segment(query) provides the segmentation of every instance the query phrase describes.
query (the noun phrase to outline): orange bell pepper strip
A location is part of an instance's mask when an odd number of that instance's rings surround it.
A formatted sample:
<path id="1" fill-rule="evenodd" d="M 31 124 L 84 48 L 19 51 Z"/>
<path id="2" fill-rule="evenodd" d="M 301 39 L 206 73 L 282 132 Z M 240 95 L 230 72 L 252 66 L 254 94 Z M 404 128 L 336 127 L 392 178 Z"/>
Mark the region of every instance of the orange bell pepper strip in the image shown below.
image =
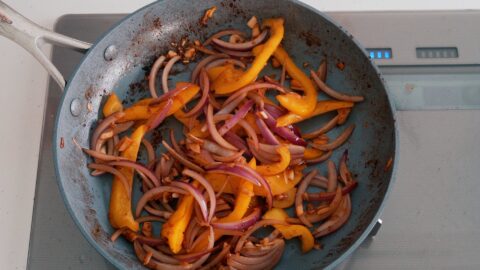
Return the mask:
<path id="1" fill-rule="evenodd" d="M 279 117 L 277 120 L 277 126 L 281 127 L 296 123 L 331 111 L 344 109 L 354 107 L 354 102 L 339 101 L 331 100 L 326 101 L 319 101 L 316 105 L 315 109 L 310 115 L 306 116 L 301 116 L 297 114 L 291 112 Z"/>
<path id="2" fill-rule="evenodd" d="M 266 176 L 264 177 L 267 182 L 270 186 L 273 195 L 277 195 L 282 194 L 288 191 L 293 188 L 299 183 L 303 176 L 302 171 L 303 168 L 298 166 L 293 169 L 289 169 L 279 174 L 271 176 Z M 212 185 L 213 189 L 217 192 L 223 189 L 223 193 L 236 194 L 239 188 L 239 182 L 234 180 L 231 176 L 229 179 L 226 175 L 213 173 L 208 173 L 204 176 L 209 182 Z M 263 187 L 254 186 L 253 189 L 254 194 L 256 195 L 265 197 L 266 195 L 265 191 Z M 291 177 L 293 173 L 293 178 Z M 227 182 L 225 185 L 225 180 Z"/>
<path id="3" fill-rule="evenodd" d="M 300 237 L 302 244 L 302 252 L 306 253 L 311 250 L 314 246 L 314 238 L 309 229 L 302 225 L 272 225 L 287 239 L 291 239 L 295 237 Z M 264 214 L 263 219 L 269 219 L 285 221 L 289 217 L 286 211 L 282 209 L 277 208 L 273 208 Z"/>
<path id="4" fill-rule="evenodd" d="M 324 154 L 324 152 L 320 150 L 313 148 L 305 148 L 304 154 L 304 158 L 308 160 L 318 158 Z"/>
<path id="5" fill-rule="evenodd" d="M 214 89 L 217 94 L 227 94 L 235 91 L 241 88 L 254 81 L 258 76 L 261 71 L 267 63 L 268 60 L 277 48 L 283 38 L 284 34 L 284 18 L 272 18 L 264 20 L 262 27 L 266 27 L 270 28 L 270 37 L 267 41 L 263 46 L 261 52 L 258 52 L 250 68 L 244 72 L 244 74 L 234 82 L 222 84 L 221 82 L 212 84 L 212 89 Z"/>
<path id="6" fill-rule="evenodd" d="M 229 182 L 235 182 L 239 185 L 235 193 L 237 194 L 233 211 L 228 215 L 214 222 L 231 222 L 239 220 L 244 217 L 248 210 L 253 197 L 255 195 L 253 191 L 253 184 L 247 181 L 237 177 L 231 177 L 232 181 Z M 201 235 L 198 244 L 194 248 L 193 252 L 204 250 L 208 242 L 208 233 L 206 232 Z M 224 235 L 217 230 L 214 229 L 215 240 L 217 240 Z M 253 157 L 249 164 L 252 169 L 256 169 L 256 161 Z"/>
<path id="7" fill-rule="evenodd" d="M 276 97 L 280 104 L 291 112 L 306 117 L 313 113 L 317 102 L 317 92 L 313 83 L 295 64 L 282 47 L 278 46 L 273 54 L 274 57 L 283 65 L 284 65 L 287 72 L 290 76 L 301 84 L 304 90 L 304 97 L 294 92 L 287 93 Z M 263 51 L 264 45 L 259 45 L 253 49 L 253 54 L 256 55 Z"/>
<path id="8" fill-rule="evenodd" d="M 280 161 L 276 163 L 272 164 L 262 165 L 257 167 L 257 172 L 262 175 L 266 176 L 270 176 L 279 174 L 286 170 L 290 163 L 291 157 L 288 147 L 284 145 L 280 145 L 276 150 L 277 152 L 280 156 Z"/>
<path id="9" fill-rule="evenodd" d="M 298 188 L 293 188 L 282 194 L 275 196 L 273 202 L 273 207 L 276 208 L 288 208 L 294 205 L 295 201 L 295 197 L 297 189 Z"/>
<path id="10" fill-rule="evenodd" d="M 121 181 L 115 177 L 114 177 L 110 199 L 109 212 L 109 219 L 112 227 L 118 229 L 126 227 L 133 231 L 138 231 L 139 225 L 135 220 L 132 213 L 131 198 L 125 189 Z M 133 161 L 137 159 L 138 152 L 142 139 L 148 128 L 144 125 L 140 125 L 131 135 L 132 142 L 125 151 L 122 152 L 121 156 Z M 129 181 L 130 189 L 132 188 L 134 172 L 132 168 L 121 167 L 119 170 L 127 179 Z"/>
<path id="11" fill-rule="evenodd" d="M 104 106 L 103 107 L 103 115 L 106 117 L 116 112 L 123 111 L 123 106 L 117 95 L 114 93 L 112 93 L 107 100 Z"/>
<path id="12" fill-rule="evenodd" d="M 170 217 L 166 223 L 162 225 L 161 235 L 168 239 L 168 243 L 171 251 L 176 254 L 182 249 L 182 243 L 184 239 L 184 233 L 190 221 L 192 214 L 194 206 L 194 199 L 192 195 L 185 195 L 180 201 L 176 210 Z"/>
<path id="13" fill-rule="evenodd" d="M 231 65 L 226 65 L 225 68 L 222 73 L 219 74 L 215 79 L 212 84 L 211 88 L 214 89 L 218 88 L 221 85 L 227 85 L 239 80 L 244 74 L 244 71 L 241 70 L 236 68 L 233 65 L 229 64 Z"/>
<path id="14" fill-rule="evenodd" d="M 137 104 L 124 110 L 125 115 L 118 122 L 123 122 L 135 120 L 145 120 L 151 117 L 155 113 L 163 108 L 167 102 L 166 100 L 158 104 L 152 105 L 141 103 L 141 105 Z M 191 84 L 190 86 L 173 97 L 173 103 L 169 111 L 168 115 L 172 115 L 190 101 L 199 91 L 199 86 Z"/>
<path id="15" fill-rule="evenodd" d="M 228 64 L 224 64 L 226 65 L 222 65 L 210 68 L 207 71 L 207 73 L 209 80 L 213 82 L 214 81 L 219 77 L 219 75 L 223 73 L 230 65 L 232 66 L 234 65 Z"/>

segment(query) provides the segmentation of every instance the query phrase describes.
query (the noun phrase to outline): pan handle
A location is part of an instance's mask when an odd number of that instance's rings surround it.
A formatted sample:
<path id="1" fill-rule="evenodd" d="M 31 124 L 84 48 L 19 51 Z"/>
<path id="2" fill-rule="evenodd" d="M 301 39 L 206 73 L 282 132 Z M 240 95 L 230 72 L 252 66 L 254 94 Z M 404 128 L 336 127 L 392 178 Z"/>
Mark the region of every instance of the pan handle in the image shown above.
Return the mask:
<path id="1" fill-rule="evenodd" d="M 10 39 L 28 51 L 38 60 L 58 84 L 62 90 L 65 88 L 66 82 L 63 76 L 49 59 L 42 51 L 40 47 L 43 43 L 48 43 L 74 49 L 81 51 L 85 51 L 92 47 L 90 43 L 85 42 L 56 33 L 38 25 L 17 12 L 0 0 L 0 34 Z"/>

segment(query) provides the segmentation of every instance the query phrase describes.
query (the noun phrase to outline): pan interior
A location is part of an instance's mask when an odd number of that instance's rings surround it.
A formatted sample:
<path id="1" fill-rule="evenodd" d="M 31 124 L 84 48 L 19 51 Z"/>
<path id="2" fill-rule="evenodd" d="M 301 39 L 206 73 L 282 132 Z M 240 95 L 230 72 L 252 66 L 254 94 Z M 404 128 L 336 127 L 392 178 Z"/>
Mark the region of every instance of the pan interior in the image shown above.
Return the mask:
<path id="1" fill-rule="evenodd" d="M 312 9 L 296 2 L 284 0 L 278 1 L 216 1 L 210 0 L 189 2 L 187 6 L 185 1 L 159 1 L 140 10 L 128 17 L 103 36 L 89 52 L 69 81 L 58 113 L 54 140 L 56 171 L 61 192 L 72 216 L 84 235 L 96 249 L 118 268 L 143 269 L 133 252 L 131 244 L 121 239 L 112 244 L 109 238 L 113 230 L 108 221 L 108 205 L 111 182 L 107 176 L 92 177 L 85 165 L 90 161 L 78 148 L 72 140 L 83 146 L 89 146 L 88 138 L 95 124 L 106 95 L 113 91 L 126 101 L 126 105 L 149 95 L 144 79 L 149 67 L 157 56 L 173 48 L 172 44 L 186 37 L 191 41 L 198 39 L 203 40 L 213 33 L 226 28 L 235 28 L 247 30 L 245 23 L 253 14 L 261 19 L 280 16 L 285 18 L 285 36 L 282 44 L 293 57 L 298 66 L 308 63 L 312 68 L 316 68 L 322 59 L 326 58 L 328 63 L 327 83 L 336 89 L 349 94 L 362 94 L 366 101 L 357 105 L 345 125 L 329 133 L 330 138 L 335 138 L 347 125 L 355 123 L 356 129 L 349 141 L 334 153 L 331 159 L 337 163 L 344 150 L 349 150 L 349 166 L 360 184 L 352 196 L 352 215 L 347 224 L 334 234 L 320 239 L 323 249 L 301 255 L 297 241 L 289 241 L 278 269 L 291 269 L 300 265 L 304 268 L 323 268 L 335 262 L 365 235 L 365 231 L 375 217 L 383 202 L 392 178 L 392 170 L 384 170 L 389 158 L 395 158 L 395 129 L 392 108 L 388 99 L 383 81 L 377 70 L 352 37 L 323 15 Z M 329 114 L 309 120 L 300 125 L 303 132 L 316 129 L 331 118 Z M 176 64 L 172 81 L 187 80 L 194 64 L 187 66 Z M 180 125 L 170 118 L 155 135 L 159 138 L 168 134 L 164 131 L 172 127 L 179 137 L 181 133 Z M 199 21 L 204 11 L 213 6 L 218 6 L 217 11 L 206 28 L 200 25 Z M 75 98 L 81 101 L 83 110 L 77 117 L 70 112 L 70 104 Z M 113 45 L 117 49 L 117 57 L 110 61 L 104 59 L 104 50 Z M 321 173 L 326 173 L 325 164 L 317 165 Z M 138 199 L 140 189 L 136 185 L 134 198 Z M 342 71 L 336 66 L 341 62 L 346 66 Z"/>

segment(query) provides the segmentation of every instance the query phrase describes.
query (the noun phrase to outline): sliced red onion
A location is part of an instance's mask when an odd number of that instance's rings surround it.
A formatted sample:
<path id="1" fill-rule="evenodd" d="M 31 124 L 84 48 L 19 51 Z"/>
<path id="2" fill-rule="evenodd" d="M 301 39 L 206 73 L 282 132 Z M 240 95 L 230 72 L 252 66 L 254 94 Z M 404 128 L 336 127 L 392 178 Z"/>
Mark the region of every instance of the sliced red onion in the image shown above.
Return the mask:
<path id="1" fill-rule="evenodd" d="M 279 107 L 268 103 L 267 102 L 264 106 L 266 111 L 275 119 L 276 119 L 281 116 L 288 112 L 282 108 Z"/>
<path id="2" fill-rule="evenodd" d="M 141 262 L 148 262 L 144 265 L 151 269 L 173 270 L 183 270 L 192 269 L 192 268 L 190 264 L 184 265 L 174 265 L 170 264 L 162 263 L 154 259 L 153 258 L 147 261 L 145 259 L 147 255 L 145 251 L 138 240 L 137 240 L 133 242 L 134 250 L 136 255 Z M 152 256 L 154 256 L 153 253 L 152 251 Z"/>
<path id="3" fill-rule="evenodd" d="M 97 150 L 96 146 L 101 134 L 111 125 L 124 116 L 126 114 L 123 112 L 116 112 L 101 120 L 103 121 L 99 122 L 93 133 L 91 137 L 91 147 L 89 148 Z"/>
<path id="4" fill-rule="evenodd" d="M 150 101 L 149 105 L 153 105 L 157 104 L 174 97 L 189 87 L 190 87 L 194 84 L 186 83 L 181 86 L 169 91 L 168 93 L 165 93 L 161 96 Z"/>
<path id="5" fill-rule="evenodd" d="M 289 150 L 290 154 L 292 158 L 303 158 L 305 149 L 305 147 L 297 145 L 292 144 L 288 144 L 287 146 Z M 274 155 L 279 156 L 277 150 L 278 146 L 260 143 L 259 146 L 260 149 Z"/>
<path id="6" fill-rule="evenodd" d="M 261 212 L 260 208 L 255 208 L 250 214 L 237 221 L 231 222 L 213 222 L 211 225 L 215 228 L 223 229 L 228 230 L 242 230 L 246 229 L 254 224 L 259 220 L 261 216 Z"/>
<path id="7" fill-rule="evenodd" d="M 239 253 L 242 248 L 243 247 L 246 240 L 256 231 L 261 228 L 266 226 L 281 225 L 288 225 L 286 222 L 281 220 L 264 219 L 259 221 L 252 226 L 241 236 L 236 245 L 234 251 L 235 253 Z"/>
<path id="8" fill-rule="evenodd" d="M 244 152 L 243 150 L 240 151 L 230 156 L 224 156 L 212 155 L 212 156 L 216 161 L 221 162 L 228 163 L 236 161 L 238 158 L 242 157 L 242 156 Z"/>
<path id="9" fill-rule="evenodd" d="M 148 160 L 150 162 L 154 161 L 156 159 L 155 156 L 155 151 L 152 145 L 147 139 L 143 138 L 142 141 L 141 141 L 145 148 L 147 152 Z"/>
<path id="10" fill-rule="evenodd" d="M 208 100 L 208 96 L 210 89 L 210 84 L 209 79 L 205 70 L 206 69 L 202 69 L 200 73 L 200 86 L 202 89 L 202 94 L 200 99 L 193 109 L 192 108 L 189 112 L 185 113 L 184 117 L 191 117 L 195 115 L 199 112 L 201 112 L 202 109 Z"/>
<path id="11" fill-rule="evenodd" d="M 208 220 L 208 210 L 206 201 L 201 192 L 196 188 L 190 184 L 178 181 L 172 181 L 171 186 L 177 187 L 187 191 L 194 197 L 200 207 L 202 214 L 203 220 L 206 221 Z"/>
<path id="12" fill-rule="evenodd" d="M 157 216 L 150 215 L 146 216 L 143 216 L 136 219 L 134 220 L 139 223 L 152 222 L 166 222 L 167 220 L 167 219 Z"/>
<path id="13" fill-rule="evenodd" d="M 258 186 L 262 186 L 265 189 L 266 193 L 267 204 L 269 209 L 273 206 L 273 197 L 272 192 L 270 186 L 263 176 L 262 176 L 250 167 L 243 164 L 237 164 L 231 167 L 224 164 L 222 164 L 214 167 L 209 170 L 211 172 L 216 172 L 228 174 L 238 176 Z"/>
<path id="14" fill-rule="evenodd" d="M 319 89 L 329 96 L 335 99 L 343 101 L 352 102 L 361 102 L 365 99 L 364 98 L 363 96 L 353 96 L 341 93 L 329 87 L 326 83 L 322 81 L 316 73 L 312 70 L 311 69 L 310 74 L 314 81 L 317 85 Z"/>
<path id="15" fill-rule="evenodd" d="M 228 55 L 232 57 L 243 58 L 249 57 L 253 57 L 253 53 L 250 51 L 240 51 L 227 49 L 219 46 L 214 46 L 216 50 L 217 50 Z"/>
<path id="16" fill-rule="evenodd" d="M 239 109 L 231 119 L 226 120 L 224 124 L 218 131 L 220 135 L 223 135 L 232 128 L 241 120 L 245 117 L 252 107 L 254 102 L 253 100 L 249 100 L 239 108 Z"/>
<path id="17" fill-rule="evenodd" d="M 207 46 L 208 45 L 212 42 L 214 38 L 220 38 L 224 36 L 231 35 L 238 35 L 242 37 L 246 37 L 246 34 L 243 32 L 239 30 L 235 29 L 227 29 L 218 32 L 209 37 L 203 44 L 203 46 Z"/>
<path id="18" fill-rule="evenodd" d="M 186 169 L 184 170 L 183 170 L 182 174 L 188 176 L 197 181 L 204 187 L 207 192 L 209 196 L 209 200 L 210 208 L 208 217 L 207 222 L 210 222 L 213 217 L 215 212 L 216 202 L 216 198 L 214 190 L 209 181 L 208 181 L 201 175 L 191 170 L 187 169 Z"/>
<path id="19" fill-rule="evenodd" d="M 177 152 L 164 141 L 162 141 L 162 143 L 168 152 L 177 160 L 182 164 L 188 168 L 189 168 L 195 171 L 203 173 L 204 171 L 202 168 L 190 161 L 181 155 Z"/>
<path id="20" fill-rule="evenodd" d="M 148 128 L 148 130 L 152 130 L 158 127 L 165 119 L 167 117 L 170 110 L 173 104 L 173 100 L 172 99 L 168 99 L 168 100 L 164 107 L 160 110 L 156 112 L 152 118 L 148 120 L 146 124 Z"/>
<path id="21" fill-rule="evenodd" d="M 227 149 L 219 145 L 218 144 L 207 139 L 205 139 L 203 144 L 203 148 L 208 151 L 215 154 L 222 156 L 227 157 L 234 155 L 236 152 L 229 149 Z"/>
<path id="22" fill-rule="evenodd" d="M 153 215 L 166 219 L 171 218 L 169 217 L 173 214 L 171 212 L 162 210 L 159 210 L 148 205 L 145 205 L 144 208 L 147 212 Z"/>
<path id="23" fill-rule="evenodd" d="M 327 192 L 333 192 L 337 189 L 338 181 L 337 171 L 334 163 L 330 160 L 327 162 L 328 176 L 328 181 Z"/>
<path id="24" fill-rule="evenodd" d="M 333 153 L 333 151 L 328 151 L 328 152 L 323 154 L 319 157 L 318 158 L 310 159 L 306 160 L 306 163 L 311 164 L 321 163 L 322 162 L 330 158 Z"/>
<path id="25" fill-rule="evenodd" d="M 160 186 L 160 182 L 159 180 L 151 170 L 142 165 L 132 161 L 113 161 L 109 163 L 109 165 L 114 166 L 119 166 L 132 168 L 138 171 L 146 176 L 153 182 L 156 187 Z"/>
<path id="26" fill-rule="evenodd" d="M 257 186 L 261 186 L 261 184 L 257 177 L 251 173 L 251 167 L 250 170 L 249 170 L 244 167 L 242 167 L 238 165 L 229 166 L 225 164 L 221 164 L 216 166 L 209 169 L 208 168 L 208 172 L 213 173 L 219 173 L 236 176 L 246 180 L 252 183 Z"/>
<path id="27" fill-rule="evenodd" d="M 275 145 L 279 145 L 280 143 L 272 132 L 261 117 L 256 117 L 255 120 L 260 131 L 263 137 L 263 138 L 267 143 Z"/>
<path id="28" fill-rule="evenodd" d="M 185 262 L 190 263 L 197 260 L 203 256 L 207 254 L 210 254 L 220 248 L 220 246 L 215 246 L 215 247 L 202 251 L 192 253 L 184 254 L 180 254 L 173 256 L 182 262 Z"/>
<path id="29" fill-rule="evenodd" d="M 303 135 L 304 138 L 307 139 L 312 139 L 317 137 L 328 132 L 329 131 L 337 125 L 339 117 L 338 115 L 337 115 L 333 118 L 323 126 L 320 128 L 316 130 L 309 133 Z"/>
<path id="30" fill-rule="evenodd" d="M 253 141 L 255 147 L 258 147 L 259 140 L 255 130 L 250 124 L 250 123 L 242 119 L 237 123 L 245 130 L 245 131 L 250 139 Z"/>
<path id="31" fill-rule="evenodd" d="M 128 159 L 124 157 L 111 155 L 105 154 L 101 152 L 85 148 L 82 148 L 83 151 L 92 157 L 103 161 L 115 161 L 124 160 L 128 160 Z"/>
<path id="32" fill-rule="evenodd" d="M 310 222 L 306 217 L 303 206 L 303 201 L 302 196 L 306 191 L 310 183 L 317 173 L 317 169 L 314 169 L 305 176 L 298 187 L 297 192 L 295 198 L 295 211 L 298 218 L 303 222 L 305 226 L 310 227 L 314 226 L 310 223 Z"/>
<path id="33" fill-rule="evenodd" d="M 128 197 L 129 199 L 131 195 L 131 188 L 129 183 L 125 175 L 118 170 L 111 166 L 110 166 L 103 164 L 102 164 L 91 163 L 87 165 L 88 168 L 105 172 L 112 174 L 117 177 L 117 179 L 121 182 L 125 189 L 125 190 Z"/>
<path id="34" fill-rule="evenodd" d="M 200 73 L 200 70 L 206 66 L 209 63 L 217 59 L 222 58 L 228 57 L 228 55 L 224 54 L 215 54 L 206 57 L 199 62 L 194 69 L 191 74 L 191 82 L 194 83 L 197 81 L 197 78 Z"/>
<path id="35" fill-rule="evenodd" d="M 180 264 L 181 262 L 177 259 L 171 256 L 164 254 L 164 253 L 149 246 L 144 244 L 143 247 L 147 252 L 151 252 L 153 257 L 154 258 L 159 261 L 163 263 L 171 264 L 176 265 Z"/>
<path id="36" fill-rule="evenodd" d="M 161 198 L 162 194 L 166 192 L 173 193 L 186 194 L 186 193 L 183 188 L 179 188 L 171 186 L 160 186 L 151 189 L 142 195 L 142 196 L 137 203 L 135 214 L 136 217 L 139 217 L 142 211 L 145 206 L 149 201 L 154 200 Z"/>
<path id="37" fill-rule="evenodd" d="M 265 122 L 270 129 L 275 133 L 281 137 L 296 145 L 306 146 L 307 144 L 305 140 L 298 136 L 291 130 L 285 127 L 277 127 L 277 122 L 273 118 L 267 111 L 263 111 L 268 116 L 265 120 Z"/>
<path id="38" fill-rule="evenodd" d="M 227 99 L 224 103 L 224 106 L 228 104 L 239 97 L 243 95 L 245 95 L 249 92 L 254 90 L 263 89 L 263 88 L 276 90 L 282 93 L 286 90 L 282 87 L 278 85 L 270 83 L 260 83 L 254 82 L 236 91 L 230 96 Z"/>
<path id="39" fill-rule="evenodd" d="M 317 149 L 324 151 L 333 150 L 337 148 L 347 141 L 353 132 L 356 124 L 352 124 L 343 131 L 336 139 L 331 142 L 327 144 L 313 144 L 311 145 Z"/>
<path id="40" fill-rule="evenodd" d="M 219 134 L 214 122 L 213 117 L 213 107 L 209 104 L 207 108 L 206 120 L 208 129 L 213 140 L 216 142 L 220 145 L 226 148 L 234 151 L 238 151 L 238 149 L 234 146 L 228 142 Z"/>
<path id="41" fill-rule="evenodd" d="M 266 30 L 265 29 L 262 33 L 255 38 L 249 41 L 242 43 L 230 43 L 222 40 L 218 38 L 213 38 L 212 41 L 217 45 L 227 49 L 234 50 L 243 51 L 252 49 L 254 47 L 259 44 L 263 42 L 267 36 L 268 31 Z"/>
<path id="42" fill-rule="evenodd" d="M 335 192 L 333 191 L 334 192 L 329 192 L 309 193 L 305 193 L 303 196 L 306 200 L 311 201 L 331 201 L 335 196 Z M 356 181 L 351 181 L 353 182 L 349 182 L 346 186 L 342 188 L 342 195 L 346 195 L 350 193 L 354 189 L 358 186 L 358 182 Z"/>
<path id="43" fill-rule="evenodd" d="M 246 155 L 252 155 L 245 144 L 244 140 L 236 134 L 230 131 L 224 135 L 225 139 L 226 139 L 236 147 L 241 150 L 243 150 Z"/>
<path id="44" fill-rule="evenodd" d="M 118 229 L 111 235 L 110 239 L 113 243 L 114 242 L 125 232 L 129 230 L 128 227 L 123 227 L 119 229 Z"/>
<path id="45" fill-rule="evenodd" d="M 230 63 L 243 69 L 247 68 L 246 67 L 246 65 L 241 61 L 237 59 L 225 58 L 221 59 L 219 59 L 211 62 L 207 65 L 206 65 L 205 69 L 209 69 L 215 67 L 227 64 L 231 64 Z"/>
<path id="46" fill-rule="evenodd" d="M 228 104 L 225 102 L 223 103 L 222 108 L 218 111 L 217 111 L 216 115 L 228 114 L 232 112 L 245 98 L 246 96 L 246 94 L 241 94 L 243 95 L 238 95 L 236 99 L 234 99 L 230 102 Z"/>
<path id="47" fill-rule="evenodd" d="M 259 148 L 255 147 L 252 141 L 248 139 L 247 143 L 249 147 L 251 152 L 252 152 L 254 157 L 261 162 L 267 164 L 278 162 L 280 159 L 278 155 L 274 155 L 260 150 Z"/>
<path id="48" fill-rule="evenodd" d="M 207 270 L 214 269 L 214 265 L 215 266 L 221 262 L 230 251 L 230 245 L 224 243 L 224 245 L 221 251 L 208 263 L 200 268 L 200 270 Z"/>
<path id="49" fill-rule="evenodd" d="M 155 85 L 157 74 L 158 72 L 161 67 L 161 66 L 165 60 L 165 56 L 162 55 L 155 61 L 151 69 L 151 71 L 149 75 L 149 87 L 150 93 L 153 98 L 157 98 L 158 96 L 156 90 L 156 83 Z"/>
<path id="50" fill-rule="evenodd" d="M 346 223 L 351 213 L 351 201 L 349 196 L 344 197 L 342 205 L 338 207 L 330 219 L 325 222 L 315 229 L 313 233 L 314 237 L 318 238 L 319 237 L 326 235 L 333 232 L 337 230 Z"/>
<path id="51" fill-rule="evenodd" d="M 162 86 L 164 93 L 170 92 L 169 91 L 168 82 L 168 78 L 170 71 L 175 63 L 182 58 L 178 55 L 173 57 L 169 60 L 164 68 L 162 76 Z"/>

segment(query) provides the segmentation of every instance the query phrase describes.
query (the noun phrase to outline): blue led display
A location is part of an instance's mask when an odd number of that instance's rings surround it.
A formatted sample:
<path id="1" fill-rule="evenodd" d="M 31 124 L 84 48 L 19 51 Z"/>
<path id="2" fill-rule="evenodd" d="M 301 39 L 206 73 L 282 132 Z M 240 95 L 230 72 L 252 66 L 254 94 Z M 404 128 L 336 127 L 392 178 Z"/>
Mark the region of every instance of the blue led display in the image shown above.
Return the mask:
<path id="1" fill-rule="evenodd" d="M 389 48 L 368 48 L 367 51 L 371 59 L 390 59 L 394 56 L 392 54 L 392 50 Z"/>

